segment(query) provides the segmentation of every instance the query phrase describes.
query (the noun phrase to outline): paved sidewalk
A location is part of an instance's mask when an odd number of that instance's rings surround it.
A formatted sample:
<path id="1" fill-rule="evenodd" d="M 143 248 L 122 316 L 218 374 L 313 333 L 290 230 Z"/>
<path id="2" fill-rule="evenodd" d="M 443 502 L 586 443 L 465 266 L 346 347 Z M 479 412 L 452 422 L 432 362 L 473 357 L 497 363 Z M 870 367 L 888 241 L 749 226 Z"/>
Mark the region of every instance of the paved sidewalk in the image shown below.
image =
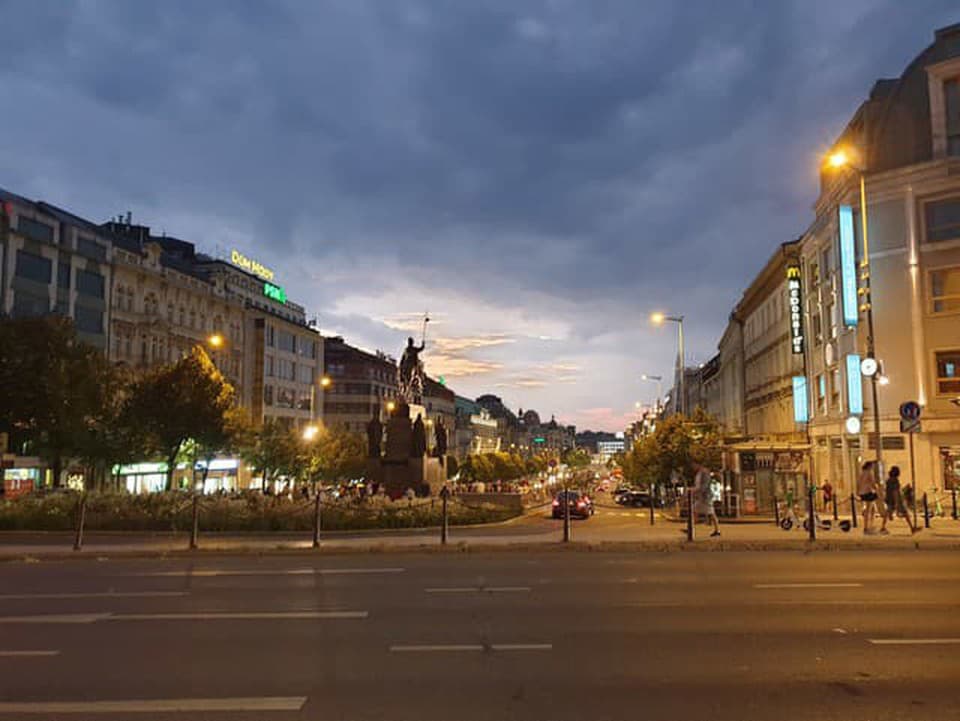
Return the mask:
<path id="1" fill-rule="evenodd" d="M 892 524 L 890 535 L 864 535 L 862 529 L 819 531 L 816 542 L 810 542 L 804 530 L 783 531 L 771 524 L 722 524 L 720 538 L 709 538 L 709 525 L 697 524 L 693 544 L 686 540 L 685 525 L 658 517 L 655 526 L 649 526 L 649 512 L 632 513 L 601 524 L 594 520 L 572 522 L 572 545 L 579 548 L 628 548 L 657 551 L 682 550 L 805 550 L 960 549 L 960 523 L 947 518 L 933 520 L 932 527 L 912 536 L 903 522 Z M 0 560 L 118 556 L 135 556 L 189 553 L 187 534 L 90 533 L 81 552 L 72 552 L 72 534 L 4 533 L 0 535 Z M 561 547 L 562 522 L 539 517 L 526 517 L 523 523 L 496 524 L 484 527 L 450 528 L 447 549 L 470 550 Z M 442 550 L 439 528 L 361 533 L 331 533 L 323 535 L 320 550 L 350 552 L 387 552 L 393 550 Z M 260 553 L 308 551 L 312 546 L 310 534 L 200 534 L 200 552 L 217 551 Z"/>

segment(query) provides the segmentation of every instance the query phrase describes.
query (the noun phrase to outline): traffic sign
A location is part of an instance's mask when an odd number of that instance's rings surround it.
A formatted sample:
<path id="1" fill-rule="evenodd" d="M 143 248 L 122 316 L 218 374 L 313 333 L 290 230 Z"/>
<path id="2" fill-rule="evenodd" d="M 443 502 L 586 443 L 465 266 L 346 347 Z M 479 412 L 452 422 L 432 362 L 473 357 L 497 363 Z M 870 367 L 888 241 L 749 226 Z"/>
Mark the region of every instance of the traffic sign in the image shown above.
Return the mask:
<path id="1" fill-rule="evenodd" d="M 921 432 L 921 421 L 918 419 L 911 419 L 901 418 L 900 425 L 900 433 L 916 433 Z"/>
<path id="2" fill-rule="evenodd" d="M 901 404 L 899 410 L 901 419 L 908 420 L 918 420 L 921 415 L 921 408 L 919 404 L 914 401 L 908 401 Z"/>

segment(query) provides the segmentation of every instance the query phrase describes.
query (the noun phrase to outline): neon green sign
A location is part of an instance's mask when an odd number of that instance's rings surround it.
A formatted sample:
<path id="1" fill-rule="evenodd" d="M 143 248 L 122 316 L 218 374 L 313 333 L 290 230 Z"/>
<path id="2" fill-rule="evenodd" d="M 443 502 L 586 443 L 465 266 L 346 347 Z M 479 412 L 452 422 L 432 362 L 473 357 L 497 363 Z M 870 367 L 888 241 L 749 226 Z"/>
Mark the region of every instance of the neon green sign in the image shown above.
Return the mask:
<path id="1" fill-rule="evenodd" d="M 283 304 L 287 303 L 287 297 L 284 289 L 281 287 L 265 281 L 263 288 L 263 294 L 267 297 Z"/>

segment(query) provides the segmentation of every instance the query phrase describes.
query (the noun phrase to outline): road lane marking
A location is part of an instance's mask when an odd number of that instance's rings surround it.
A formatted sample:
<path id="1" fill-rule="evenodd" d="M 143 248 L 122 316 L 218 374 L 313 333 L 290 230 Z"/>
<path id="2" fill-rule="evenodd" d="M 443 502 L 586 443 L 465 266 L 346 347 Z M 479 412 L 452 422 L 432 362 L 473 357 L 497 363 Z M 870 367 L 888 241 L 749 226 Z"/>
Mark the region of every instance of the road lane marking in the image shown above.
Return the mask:
<path id="1" fill-rule="evenodd" d="M 163 571 L 138 573 L 132 575 L 146 577 L 212 577 L 245 576 L 293 576 L 316 575 L 357 575 L 402 573 L 407 569 L 401 568 L 328 568 L 322 569 L 302 568 L 300 569 L 247 569 L 237 570 L 199 569 L 179 571 Z"/>
<path id="2" fill-rule="evenodd" d="M 799 589 L 812 588 L 816 589 L 827 588 L 856 588 L 863 587 L 863 583 L 855 582 L 842 582 L 840 583 L 783 583 L 761 584 L 754 584 L 754 589 Z"/>
<path id="3" fill-rule="evenodd" d="M 368 617 L 368 611 L 308 611 L 306 612 L 209 612 L 179 613 L 109 614 L 105 620 L 122 621 L 183 620 L 187 621 L 198 620 L 289 620 L 312 619 L 364 619 Z"/>
<path id="4" fill-rule="evenodd" d="M 869 643 L 876 645 L 949 645 L 960 644 L 960 638 L 908 638 L 906 639 L 868 639 Z"/>
<path id="5" fill-rule="evenodd" d="M 60 654 L 60 650 L 0 650 L 0 658 L 15 657 L 46 657 L 55 656 Z"/>
<path id="6" fill-rule="evenodd" d="M 531 592 L 531 587 L 524 586 L 493 586 L 489 587 L 431 587 L 423 589 L 427 593 L 478 593 L 482 592 L 497 593 Z"/>
<path id="7" fill-rule="evenodd" d="M 392 652 L 452 652 L 475 651 L 482 651 L 484 647 L 480 644 L 445 644 L 443 645 L 393 645 L 388 648 Z"/>
<path id="8" fill-rule="evenodd" d="M 88 614 L 70 614 L 48 615 L 22 616 L 0 616 L 0 623 L 15 624 L 90 624 L 107 618 L 111 614 L 107 613 L 90 613 Z"/>
<path id="9" fill-rule="evenodd" d="M 106 598 L 120 598 L 181 597 L 189 594 L 184 591 L 158 591 L 154 592 L 102 592 L 48 593 L 6 594 L 0 594 L 0 601 L 7 600 L 28 600 L 61 599 Z"/>
<path id="10" fill-rule="evenodd" d="M 491 648 L 496 651 L 511 651 L 534 650 L 552 650 L 553 646 L 549 643 L 543 644 L 491 644 Z"/>
<path id="11" fill-rule="evenodd" d="M 246 711 L 300 711 L 306 702 L 307 697 L 237 697 L 235 698 L 205 698 L 75 701 L 11 702 L 0 702 L 0 714 L 63 714 L 82 713 L 86 714 L 111 713 L 239 712 Z"/>

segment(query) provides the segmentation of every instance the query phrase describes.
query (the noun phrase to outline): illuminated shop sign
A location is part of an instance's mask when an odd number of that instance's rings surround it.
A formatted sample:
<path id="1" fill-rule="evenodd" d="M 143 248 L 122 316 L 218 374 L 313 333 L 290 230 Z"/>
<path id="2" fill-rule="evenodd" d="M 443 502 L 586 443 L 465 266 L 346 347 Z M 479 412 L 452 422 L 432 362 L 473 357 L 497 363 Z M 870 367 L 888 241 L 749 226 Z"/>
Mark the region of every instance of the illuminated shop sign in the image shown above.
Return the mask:
<path id="1" fill-rule="evenodd" d="M 849 414 L 863 414 L 863 400 L 861 374 L 860 368 L 861 360 L 859 355 L 855 354 L 850 354 L 846 356 L 846 368 L 848 407 Z"/>
<path id="2" fill-rule="evenodd" d="M 790 320 L 791 345 L 793 354 L 802 354 L 804 350 L 804 342 L 802 318 L 802 301 L 801 270 L 799 265 L 789 265 L 786 270 Z"/>
<path id="3" fill-rule="evenodd" d="M 287 298 L 285 290 L 281 287 L 265 281 L 263 291 L 264 296 L 286 305 Z"/>
<path id="4" fill-rule="evenodd" d="M 231 263 L 240 268 L 250 272 L 262 278 L 267 281 L 272 281 L 275 276 L 273 270 L 246 256 L 234 248 L 230 254 Z"/>
<path id="5" fill-rule="evenodd" d="M 807 423 L 809 420 L 809 408 L 808 401 L 807 380 L 805 376 L 796 376 L 792 377 L 793 395 L 794 419 L 796 423 Z"/>
<path id="6" fill-rule="evenodd" d="M 847 327 L 855 327 L 858 323 L 859 312 L 858 305 L 856 256 L 853 213 L 852 206 L 842 204 L 839 208 L 839 240 L 842 306 L 844 322 Z"/>

